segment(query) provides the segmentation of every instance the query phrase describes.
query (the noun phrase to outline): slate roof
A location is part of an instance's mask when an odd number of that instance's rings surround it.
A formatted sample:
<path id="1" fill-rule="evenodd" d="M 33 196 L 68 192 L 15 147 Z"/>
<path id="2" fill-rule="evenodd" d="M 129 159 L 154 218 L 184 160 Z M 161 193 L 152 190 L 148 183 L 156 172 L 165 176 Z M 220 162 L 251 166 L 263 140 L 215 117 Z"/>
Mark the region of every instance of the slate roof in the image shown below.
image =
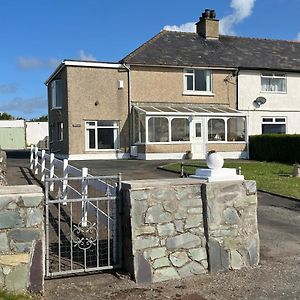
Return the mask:
<path id="1" fill-rule="evenodd" d="M 191 33 L 168 31 L 164 30 L 158 34 L 127 56 L 121 61 L 129 64 L 154 65 L 179 66 L 210 67 L 222 67 L 252 69 L 264 69 L 294 71 L 300 71 L 300 43 L 296 41 L 275 40 L 226 36 L 220 36 L 219 40 L 211 40 L 203 38 L 196 33 Z"/>

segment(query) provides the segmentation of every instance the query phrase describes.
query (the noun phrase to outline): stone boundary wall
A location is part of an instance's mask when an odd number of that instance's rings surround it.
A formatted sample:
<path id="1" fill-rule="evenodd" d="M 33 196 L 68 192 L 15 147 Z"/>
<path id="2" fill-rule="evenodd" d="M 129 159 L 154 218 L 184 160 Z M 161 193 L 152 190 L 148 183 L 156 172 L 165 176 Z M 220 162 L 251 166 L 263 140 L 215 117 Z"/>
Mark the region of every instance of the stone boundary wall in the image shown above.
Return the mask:
<path id="1" fill-rule="evenodd" d="M 259 240 L 257 226 L 257 205 L 256 186 L 254 181 L 248 181 L 209 183 L 196 179 L 184 178 L 186 179 L 142 180 L 124 182 L 122 186 L 123 192 L 123 234 L 124 266 L 133 276 L 137 283 L 148 283 L 181 278 L 202 273 L 224 271 L 231 269 L 239 269 L 243 267 L 257 265 L 259 260 Z"/>
<path id="2" fill-rule="evenodd" d="M 44 242 L 43 209 L 44 194 L 40 187 L 32 185 L 24 186 L 12 186 L 0 187 L 0 287 L 12 291 L 21 291 L 28 290 L 37 293 L 43 293 L 44 267 L 44 250 L 43 252 Z"/>

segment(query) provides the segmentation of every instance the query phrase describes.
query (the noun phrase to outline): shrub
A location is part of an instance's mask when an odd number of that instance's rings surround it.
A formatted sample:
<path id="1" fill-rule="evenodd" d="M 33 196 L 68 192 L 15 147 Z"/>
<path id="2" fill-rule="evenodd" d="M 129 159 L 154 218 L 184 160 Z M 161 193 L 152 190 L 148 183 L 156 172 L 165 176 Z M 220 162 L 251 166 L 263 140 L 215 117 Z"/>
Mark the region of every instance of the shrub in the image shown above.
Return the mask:
<path id="1" fill-rule="evenodd" d="M 263 135 L 257 135 L 249 137 L 249 153 L 250 159 L 254 160 L 263 161 L 273 161 L 285 163 L 291 163 L 300 162 L 300 135 L 298 134 L 293 135 L 279 134 L 265 134 Z"/>

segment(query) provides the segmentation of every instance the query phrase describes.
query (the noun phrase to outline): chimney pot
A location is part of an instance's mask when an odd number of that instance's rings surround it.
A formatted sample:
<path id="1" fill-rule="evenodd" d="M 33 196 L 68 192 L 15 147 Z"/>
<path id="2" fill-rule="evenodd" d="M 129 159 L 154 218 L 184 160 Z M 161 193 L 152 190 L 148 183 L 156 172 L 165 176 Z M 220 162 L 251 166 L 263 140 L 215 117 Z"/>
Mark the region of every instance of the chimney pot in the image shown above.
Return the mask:
<path id="1" fill-rule="evenodd" d="M 211 19 L 215 19 L 216 18 L 216 14 L 215 10 L 210 10 L 210 17 Z"/>

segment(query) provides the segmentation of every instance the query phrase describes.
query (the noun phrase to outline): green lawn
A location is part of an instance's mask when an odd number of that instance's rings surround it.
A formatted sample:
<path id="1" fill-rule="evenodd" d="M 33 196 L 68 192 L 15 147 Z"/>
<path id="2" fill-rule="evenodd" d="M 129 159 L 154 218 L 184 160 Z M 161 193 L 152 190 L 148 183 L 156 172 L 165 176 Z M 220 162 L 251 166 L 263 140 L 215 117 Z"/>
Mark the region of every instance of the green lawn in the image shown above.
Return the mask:
<path id="1" fill-rule="evenodd" d="M 259 162 L 255 161 L 231 161 L 233 160 L 225 161 L 224 167 L 231 168 L 236 168 L 241 167 L 242 173 L 245 177 L 245 179 L 252 180 L 256 180 L 258 189 L 269 192 L 275 193 L 280 195 L 292 197 L 300 199 L 300 178 L 292 177 L 293 167 L 292 165 L 283 164 L 279 163 Z M 191 174 L 195 174 L 195 168 L 205 168 L 206 166 L 205 161 L 185 161 L 184 172 Z M 180 164 L 176 163 L 172 163 L 174 164 L 169 164 L 163 167 L 165 169 L 175 171 L 180 171 Z"/>

